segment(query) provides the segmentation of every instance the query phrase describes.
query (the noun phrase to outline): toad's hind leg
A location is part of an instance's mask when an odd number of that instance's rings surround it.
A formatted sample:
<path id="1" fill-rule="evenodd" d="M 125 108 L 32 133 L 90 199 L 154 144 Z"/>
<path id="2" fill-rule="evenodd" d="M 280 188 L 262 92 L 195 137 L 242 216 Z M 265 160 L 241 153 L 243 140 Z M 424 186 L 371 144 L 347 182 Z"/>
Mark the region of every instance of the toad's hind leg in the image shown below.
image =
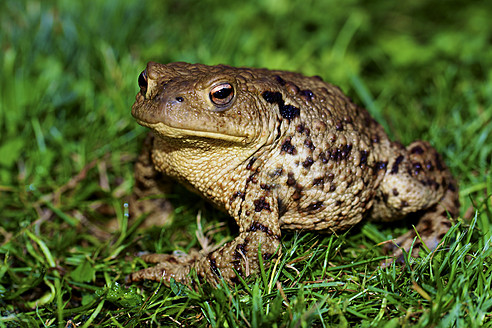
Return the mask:
<path id="1" fill-rule="evenodd" d="M 458 189 L 455 181 L 450 172 L 443 162 L 439 154 L 427 142 L 417 141 L 400 150 L 397 156 L 389 160 L 388 169 L 376 196 L 372 219 L 382 221 L 389 221 L 406 216 L 410 217 L 417 216 L 418 222 L 415 228 L 395 240 L 396 244 L 387 244 L 384 251 L 391 252 L 394 257 L 401 260 L 402 252 L 396 245 L 407 251 L 414 242 L 413 256 L 418 255 L 421 239 L 429 249 L 435 249 L 451 225 L 449 217 L 456 217 L 459 213 L 459 204 Z M 415 229 L 421 238 L 414 241 L 416 236 Z"/>
<path id="2" fill-rule="evenodd" d="M 152 151 L 154 140 L 153 134 L 149 133 L 144 141 L 142 150 L 135 165 L 135 183 L 129 204 L 131 220 L 133 220 L 143 214 L 147 216 L 142 226 L 160 226 L 166 222 L 173 210 L 172 204 L 166 199 L 161 196 L 167 194 L 171 191 L 171 181 L 155 169 L 152 159 Z"/>

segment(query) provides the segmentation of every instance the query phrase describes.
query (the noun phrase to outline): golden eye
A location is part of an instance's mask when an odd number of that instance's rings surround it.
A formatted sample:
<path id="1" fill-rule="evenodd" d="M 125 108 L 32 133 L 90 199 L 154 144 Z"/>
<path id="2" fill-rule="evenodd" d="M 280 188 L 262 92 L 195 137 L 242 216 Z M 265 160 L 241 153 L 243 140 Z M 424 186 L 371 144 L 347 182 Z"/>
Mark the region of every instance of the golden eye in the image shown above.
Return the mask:
<path id="1" fill-rule="evenodd" d="M 210 99 L 215 105 L 220 106 L 224 106 L 230 103 L 234 96 L 234 91 L 233 86 L 229 83 L 223 83 L 212 88 L 209 95 Z"/>

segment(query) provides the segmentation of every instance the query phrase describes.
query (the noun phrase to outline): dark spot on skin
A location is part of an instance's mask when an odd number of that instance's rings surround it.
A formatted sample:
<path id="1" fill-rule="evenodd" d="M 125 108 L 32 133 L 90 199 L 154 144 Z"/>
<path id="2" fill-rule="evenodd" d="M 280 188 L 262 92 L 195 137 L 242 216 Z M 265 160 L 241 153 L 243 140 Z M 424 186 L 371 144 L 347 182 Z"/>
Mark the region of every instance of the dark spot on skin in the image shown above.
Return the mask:
<path id="1" fill-rule="evenodd" d="M 304 130 L 305 135 L 308 137 L 310 136 L 310 129 L 307 127 L 305 127 Z"/>
<path id="2" fill-rule="evenodd" d="M 286 183 L 287 183 L 288 186 L 294 186 L 296 183 L 296 179 L 295 181 L 294 174 L 291 172 L 288 173 L 288 178 Z"/>
<path id="3" fill-rule="evenodd" d="M 304 126 L 302 123 L 296 126 L 296 130 L 297 132 L 302 134 L 304 130 Z"/>
<path id="4" fill-rule="evenodd" d="M 255 212 L 261 212 L 262 210 L 271 211 L 270 208 L 270 204 L 266 201 L 264 196 L 261 196 L 260 198 L 254 201 L 255 208 Z"/>
<path id="5" fill-rule="evenodd" d="M 297 201 L 301 199 L 302 197 L 302 189 L 297 189 L 296 187 L 296 189 L 293 195 L 292 194 L 292 199 L 295 201 Z"/>
<path id="6" fill-rule="evenodd" d="M 294 188 L 295 188 L 295 191 L 292 196 L 291 196 L 294 201 L 297 201 L 302 198 L 303 192 L 303 187 L 302 185 L 297 183 Z"/>
<path id="7" fill-rule="evenodd" d="M 241 197 L 242 200 L 246 199 L 245 198 L 245 193 L 244 193 L 240 191 L 235 191 L 237 192 L 234 192 L 229 201 L 230 205 L 231 204 L 235 201 L 237 197 Z"/>
<path id="8" fill-rule="evenodd" d="M 338 148 L 336 149 L 332 150 L 334 151 L 327 152 L 327 155 L 329 152 L 329 158 L 334 161 L 338 161 L 340 158 L 340 149 Z"/>
<path id="9" fill-rule="evenodd" d="M 285 119 L 291 120 L 299 116 L 300 114 L 300 109 L 292 105 L 285 105 L 285 103 L 280 92 L 265 91 L 262 93 L 262 97 L 269 103 L 274 104 L 274 103 L 278 105 L 281 116 Z"/>
<path id="10" fill-rule="evenodd" d="M 327 151 L 325 156 L 330 158 L 330 160 L 338 162 L 342 160 L 347 159 L 351 151 L 353 146 L 351 144 L 349 145 L 344 145 L 330 151 Z"/>
<path id="11" fill-rule="evenodd" d="M 406 148 L 401 142 L 397 141 L 395 141 L 394 144 L 395 146 L 404 151 Z"/>
<path id="12" fill-rule="evenodd" d="M 378 170 L 386 170 L 387 166 L 387 162 L 384 162 L 380 161 L 375 163 L 375 168 Z"/>
<path id="13" fill-rule="evenodd" d="M 319 210 L 323 208 L 323 206 L 324 206 L 322 201 L 317 201 L 319 202 L 314 202 L 309 205 L 305 208 L 300 210 L 302 212 L 311 212 Z"/>
<path id="14" fill-rule="evenodd" d="M 304 168 L 310 168 L 314 163 L 314 161 L 312 157 L 307 157 L 305 161 L 302 164 Z"/>
<path id="15" fill-rule="evenodd" d="M 311 78 L 318 80 L 319 81 L 323 81 L 323 79 L 318 75 L 316 75 Z"/>
<path id="16" fill-rule="evenodd" d="M 420 230 L 420 232 L 422 232 L 430 229 L 432 224 L 431 225 L 431 221 L 428 219 L 424 219 L 419 222 Z"/>
<path id="17" fill-rule="evenodd" d="M 283 199 L 277 198 L 277 203 L 279 214 L 279 216 L 283 216 L 281 215 L 285 214 L 286 210 L 287 210 L 283 201 L 281 200 Z"/>
<path id="18" fill-rule="evenodd" d="M 283 153 L 287 153 L 291 155 L 296 155 L 297 153 L 297 151 L 294 145 L 292 145 L 290 136 L 287 138 L 286 138 L 281 147 L 281 154 Z"/>
<path id="19" fill-rule="evenodd" d="M 248 217 L 252 214 L 251 213 L 248 209 L 245 213 L 245 216 Z"/>
<path id="20" fill-rule="evenodd" d="M 368 152 L 367 150 L 364 150 L 360 151 L 360 156 L 361 154 L 360 160 L 360 164 L 361 166 L 366 164 L 367 162 L 368 156 Z"/>
<path id="21" fill-rule="evenodd" d="M 347 116 L 346 115 L 343 119 L 345 123 L 346 122 L 348 124 L 352 124 L 353 122 L 351 117 Z"/>
<path id="22" fill-rule="evenodd" d="M 436 188 L 436 191 L 439 187 L 439 184 L 437 182 L 430 178 L 426 178 L 428 179 L 419 180 L 420 183 L 425 186 L 434 186 L 434 188 Z M 437 189 L 436 187 L 436 184 L 437 185 Z"/>
<path id="23" fill-rule="evenodd" d="M 210 264 L 210 268 L 213 273 L 219 277 L 220 277 L 220 273 L 217 267 L 216 260 L 211 258 L 209 254 L 208 259 Z"/>
<path id="24" fill-rule="evenodd" d="M 332 182 L 334 178 L 334 174 L 333 173 L 329 173 L 327 176 L 327 182 Z"/>
<path id="25" fill-rule="evenodd" d="M 352 144 L 349 144 L 347 145 L 341 149 L 341 158 L 343 159 L 347 159 L 349 155 L 350 154 L 353 147 Z"/>
<path id="26" fill-rule="evenodd" d="M 229 279 L 232 284 L 235 285 L 239 285 L 240 281 L 241 282 L 238 276 L 236 274 L 234 277 L 230 277 Z M 240 272 L 236 269 L 238 275 L 242 276 L 242 272 Z"/>
<path id="27" fill-rule="evenodd" d="M 435 156 L 435 160 L 436 168 L 440 171 L 444 171 L 445 169 L 445 168 L 441 161 L 440 157 L 436 152 Z"/>
<path id="28" fill-rule="evenodd" d="M 409 151 L 413 154 L 423 154 L 424 152 L 424 151 L 420 146 L 416 146 L 414 147 Z"/>
<path id="29" fill-rule="evenodd" d="M 392 193 L 394 196 L 398 196 L 399 194 L 398 190 L 395 188 L 392 189 Z"/>
<path id="30" fill-rule="evenodd" d="M 251 169 L 253 165 L 257 159 L 256 157 L 252 157 L 246 167 L 247 170 L 251 170 Z"/>
<path id="31" fill-rule="evenodd" d="M 269 228 L 257 221 L 254 221 L 247 231 L 251 232 L 260 231 L 264 232 L 265 233 L 270 236 L 274 235 L 273 234 L 273 233 Z"/>
<path id="32" fill-rule="evenodd" d="M 316 147 L 314 145 L 311 139 L 305 139 L 304 146 L 305 146 L 311 150 L 315 150 Z"/>
<path id="33" fill-rule="evenodd" d="M 379 135 L 375 134 L 377 135 L 373 135 L 371 139 L 372 143 L 377 144 L 380 142 L 380 139 Z"/>
<path id="34" fill-rule="evenodd" d="M 453 183 L 449 183 L 448 186 L 448 190 L 453 191 L 451 192 L 456 192 L 456 187 Z"/>
<path id="35" fill-rule="evenodd" d="M 273 177 L 277 177 L 282 175 L 283 173 L 283 168 L 278 168 L 274 170 L 271 175 Z"/>
<path id="36" fill-rule="evenodd" d="M 257 177 L 256 179 L 257 172 L 255 172 L 249 176 L 246 180 L 247 185 L 248 184 L 251 183 L 256 184 L 257 182 Z"/>
<path id="37" fill-rule="evenodd" d="M 260 183 L 260 188 L 264 189 L 262 190 L 267 190 L 267 191 L 272 189 L 273 187 L 273 185 L 264 183 L 262 183 L 261 185 Z"/>
<path id="38" fill-rule="evenodd" d="M 439 222 L 441 223 L 441 225 L 447 226 L 445 227 L 451 228 L 452 224 L 450 221 L 446 220 L 447 221 L 443 221 Z M 447 212 L 444 212 L 445 215 L 443 216 L 447 217 Z"/>
<path id="39" fill-rule="evenodd" d="M 334 192 L 336 189 L 336 184 L 331 184 L 329 190 L 330 192 Z"/>
<path id="40" fill-rule="evenodd" d="M 425 162 L 425 166 L 428 171 L 433 171 L 434 169 L 434 165 L 433 167 L 432 161 L 428 160 Z"/>
<path id="41" fill-rule="evenodd" d="M 319 155 L 319 157 L 321 160 L 323 164 L 327 164 L 329 161 L 324 152 L 321 152 Z"/>
<path id="42" fill-rule="evenodd" d="M 280 113 L 283 118 L 289 120 L 289 121 L 299 116 L 300 114 L 300 109 L 292 105 L 285 105 L 280 107 Z"/>
<path id="43" fill-rule="evenodd" d="M 414 162 L 412 163 L 413 171 L 414 175 L 418 175 L 421 172 L 422 168 L 422 164 L 418 162 Z"/>
<path id="44" fill-rule="evenodd" d="M 404 200 L 402 200 L 400 206 L 400 208 L 404 208 L 409 206 L 408 202 Z"/>
<path id="45" fill-rule="evenodd" d="M 285 80 L 282 79 L 279 75 L 275 75 L 274 77 L 277 82 L 282 86 L 284 86 L 286 84 Z"/>
<path id="46" fill-rule="evenodd" d="M 263 260 L 266 261 L 270 260 L 272 258 L 273 254 L 267 253 L 263 253 L 262 256 Z"/>
<path id="47" fill-rule="evenodd" d="M 232 196 L 230 198 L 230 203 L 231 203 L 242 193 L 239 191 L 235 191 L 237 192 L 234 192 Z"/>
<path id="48" fill-rule="evenodd" d="M 337 122 L 335 125 L 336 130 L 338 131 L 342 131 L 344 130 L 343 126 L 341 122 Z"/>
<path id="49" fill-rule="evenodd" d="M 304 89 L 306 90 L 301 90 L 300 93 L 301 96 L 304 100 L 311 101 L 313 97 L 314 99 L 314 95 L 312 91 L 308 89 Z"/>
<path id="50" fill-rule="evenodd" d="M 238 273 L 239 274 L 242 276 L 242 269 L 240 264 L 242 259 L 246 256 L 246 253 L 245 244 L 237 244 L 234 253 L 234 261 L 233 259 L 234 268 Z"/>
<path id="51" fill-rule="evenodd" d="M 175 257 L 171 257 L 166 261 L 173 264 L 177 264 L 178 262 L 178 261 Z"/>
<path id="52" fill-rule="evenodd" d="M 343 202 L 339 200 L 336 200 L 335 204 L 338 208 Z"/>
<path id="53" fill-rule="evenodd" d="M 383 192 L 382 194 L 381 192 L 382 199 L 384 203 L 387 203 L 388 199 L 388 194 Z"/>
<path id="54" fill-rule="evenodd" d="M 282 96 L 280 92 L 276 92 L 266 91 L 262 93 L 262 97 L 269 103 L 273 104 L 274 103 L 283 105 L 284 103 Z"/>
<path id="55" fill-rule="evenodd" d="M 460 203 L 458 199 L 455 199 L 453 202 L 453 203 L 457 210 L 458 208 L 459 210 L 460 204 Z M 451 213 L 452 216 L 456 216 L 459 214 L 457 213 Z"/>
<path id="56" fill-rule="evenodd" d="M 403 161 L 404 157 L 405 156 L 401 155 L 396 158 L 394 163 L 393 164 L 391 169 L 390 174 L 397 174 L 399 170 L 399 166 L 402 161 Z"/>
<path id="57" fill-rule="evenodd" d="M 324 184 L 324 177 L 319 177 L 321 178 L 315 178 L 313 181 L 313 186 L 323 186 Z"/>

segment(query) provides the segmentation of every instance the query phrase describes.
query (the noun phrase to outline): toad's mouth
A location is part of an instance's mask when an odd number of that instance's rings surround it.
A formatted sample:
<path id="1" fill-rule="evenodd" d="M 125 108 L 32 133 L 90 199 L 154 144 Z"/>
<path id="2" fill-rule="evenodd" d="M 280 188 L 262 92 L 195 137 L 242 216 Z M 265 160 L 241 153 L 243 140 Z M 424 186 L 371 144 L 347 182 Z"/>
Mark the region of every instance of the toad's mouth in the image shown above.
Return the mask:
<path id="1" fill-rule="evenodd" d="M 149 128 L 155 132 L 160 136 L 167 138 L 179 139 L 194 138 L 200 138 L 218 140 L 234 143 L 246 144 L 248 140 L 248 136 L 238 136 L 230 135 L 218 132 L 184 128 L 180 127 L 174 127 L 166 124 L 162 122 L 150 123 L 137 118 L 136 120 L 138 124 Z"/>

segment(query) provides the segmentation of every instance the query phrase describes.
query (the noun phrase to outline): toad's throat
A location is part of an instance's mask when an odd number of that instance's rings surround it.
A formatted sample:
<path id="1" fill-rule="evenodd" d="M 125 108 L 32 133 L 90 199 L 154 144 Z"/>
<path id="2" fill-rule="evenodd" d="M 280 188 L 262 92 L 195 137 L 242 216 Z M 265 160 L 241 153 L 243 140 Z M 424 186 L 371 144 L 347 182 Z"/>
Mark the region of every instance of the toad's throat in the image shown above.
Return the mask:
<path id="1" fill-rule="evenodd" d="M 186 128 L 179 128 L 173 127 L 162 122 L 152 123 L 147 122 L 137 119 L 138 124 L 149 128 L 156 132 L 157 134 L 168 138 L 183 139 L 192 137 L 197 138 L 202 138 L 225 141 L 227 142 L 244 144 L 248 142 L 248 136 L 240 136 L 230 135 L 218 132 L 210 131 L 188 129 Z"/>

